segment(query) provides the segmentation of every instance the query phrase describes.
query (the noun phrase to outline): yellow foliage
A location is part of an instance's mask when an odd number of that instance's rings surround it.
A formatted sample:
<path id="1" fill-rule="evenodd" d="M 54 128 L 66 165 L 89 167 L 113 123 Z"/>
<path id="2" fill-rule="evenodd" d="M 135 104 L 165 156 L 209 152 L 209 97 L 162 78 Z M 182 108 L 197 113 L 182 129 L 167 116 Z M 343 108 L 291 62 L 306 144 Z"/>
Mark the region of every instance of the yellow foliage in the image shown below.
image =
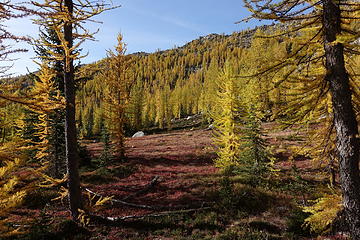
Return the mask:
<path id="1" fill-rule="evenodd" d="M 118 42 L 115 53 L 109 50 L 108 53 L 108 58 L 106 62 L 107 66 L 102 75 L 105 86 L 104 92 L 105 110 L 105 115 L 108 121 L 109 132 L 110 132 L 114 145 L 115 151 L 119 158 L 124 158 L 125 149 L 125 137 L 124 126 L 127 121 L 127 117 L 126 114 L 131 92 L 131 87 L 134 82 L 132 80 L 128 75 L 129 75 L 128 71 L 131 65 L 129 57 L 125 56 L 126 46 L 122 41 L 122 36 L 120 33 L 117 38 Z"/>
<path id="2" fill-rule="evenodd" d="M 218 80 L 219 90 L 217 94 L 216 102 L 218 106 L 217 110 L 212 113 L 212 117 L 214 120 L 214 125 L 216 130 L 215 135 L 214 142 L 219 148 L 217 152 L 218 157 L 215 161 L 215 166 L 223 168 L 238 164 L 238 160 L 240 149 L 240 137 L 239 133 L 240 129 L 239 120 L 241 112 L 238 91 L 230 64 L 228 63 L 223 71 L 219 76 Z"/>
<path id="3" fill-rule="evenodd" d="M 62 186 L 60 189 L 59 194 L 59 196 L 51 200 L 54 201 L 60 200 L 62 201 L 66 198 L 67 198 L 69 193 L 67 188 L 66 188 Z"/>
<path id="4" fill-rule="evenodd" d="M 111 201 L 113 197 L 103 197 L 98 195 L 94 193 L 87 192 L 87 203 L 84 209 L 78 209 L 79 213 L 78 219 L 81 225 L 85 226 L 89 225 L 91 219 L 89 215 L 89 213 L 93 212 L 101 208 L 104 204 L 109 202 Z M 95 200 L 95 204 L 94 202 Z"/>
<path id="5" fill-rule="evenodd" d="M 79 214 L 78 217 L 79 222 L 82 226 L 86 226 L 89 225 L 90 221 L 90 218 L 84 210 L 80 209 L 78 209 Z"/>
<path id="6" fill-rule="evenodd" d="M 37 103 L 37 108 L 34 108 L 33 110 L 42 114 L 50 112 L 56 109 L 63 108 L 65 103 L 64 98 L 60 95 L 60 91 L 55 90 L 54 81 L 54 77 L 56 77 L 56 71 L 50 67 L 48 62 L 43 62 L 40 66 L 40 70 L 37 74 L 37 78 L 32 89 L 31 95 Z"/>
<path id="7" fill-rule="evenodd" d="M 20 180 L 15 174 L 18 169 L 22 164 L 24 159 L 23 152 L 24 149 L 19 142 L 8 142 L 0 145 L 0 210 L 0 236 L 6 236 L 13 235 L 20 232 L 19 230 L 12 228 L 6 226 L 7 222 L 8 212 L 12 209 L 19 206 L 22 202 L 26 194 L 26 191 L 29 186 L 23 187 L 19 186 Z"/>
<path id="8" fill-rule="evenodd" d="M 303 208 L 303 211 L 311 214 L 312 215 L 305 219 L 305 226 L 309 226 L 312 231 L 318 233 L 324 232 L 328 226 L 333 222 L 336 217 L 338 212 L 342 209 L 342 199 L 341 194 L 337 193 L 327 194 L 322 197 L 318 199 L 313 201 L 314 205 Z"/>
<path id="9" fill-rule="evenodd" d="M 38 174 L 44 179 L 43 182 L 40 183 L 39 186 L 45 188 L 49 188 L 53 187 L 58 186 L 64 183 L 68 180 L 68 176 L 67 174 L 61 179 L 53 178 L 45 174 L 41 171 L 37 171 Z"/>
<path id="10" fill-rule="evenodd" d="M 32 109 L 39 114 L 38 119 L 39 120 L 34 127 L 36 131 L 35 136 L 37 136 L 40 141 L 35 143 L 36 148 L 37 152 L 36 153 L 35 158 L 42 162 L 43 165 L 50 161 L 52 147 L 53 147 L 49 140 L 56 130 L 51 125 L 51 119 L 50 115 L 57 109 L 62 109 L 65 105 L 65 99 L 61 96 L 60 91 L 55 88 L 54 76 L 56 78 L 56 71 L 50 67 L 48 62 L 42 62 L 40 71 L 37 74 L 37 78 L 32 89 L 32 94 L 34 99 L 37 103 L 37 108 Z"/>
<path id="11" fill-rule="evenodd" d="M 99 198 L 96 202 L 94 206 L 99 207 L 99 206 L 103 206 L 104 204 L 111 201 L 113 197 L 103 197 Z"/>

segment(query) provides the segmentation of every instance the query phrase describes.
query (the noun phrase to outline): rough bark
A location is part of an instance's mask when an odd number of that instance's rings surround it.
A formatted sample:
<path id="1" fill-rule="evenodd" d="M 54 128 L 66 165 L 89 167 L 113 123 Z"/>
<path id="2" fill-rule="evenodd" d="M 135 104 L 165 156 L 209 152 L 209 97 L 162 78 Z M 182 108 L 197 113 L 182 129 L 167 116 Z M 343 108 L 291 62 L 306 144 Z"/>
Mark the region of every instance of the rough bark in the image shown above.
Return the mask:
<path id="1" fill-rule="evenodd" d="M 336 43 L 336 35 L 341 33 L 341 10 L 334 0 L 323 0 L 324 45 L 326 61 L 326 79 L 329 83 L 331 92 L 335 119 L 335 126 L 337 134 L 337 147 L 340 163 L 340 180 L 343 193 L 343 202 L 352 240 L 356 240 L 360 239 L 360 193 L 359 156 L 358 128 L 356 117 L 352 104 L 351 97 L 351 89 L 349 83 L 349 77 L 345 67 L 344 54 L 344 46 L 340 43 Z"/>
<path id="2" fill-rule="evenodd" d="M 65 96 L 66 105 L 65 130 L 66 160 L 67 164 L 68 180 L 69 200 L 69 204 L 72 218 L 76 221 L 78 216 L 78 209 L 82 209 L 81 200 L 81 194 L 79 172 L 78 170 L 79 166 L 79 158 L 77 150 L 76 121 L 75 123 L 75 94 L 74 71 L 73 60 L 71 59 L 67 61 L 65 58 L 64 74 Z M 64 26 L 64 37 L 69 49 L 73 46 L 73 27 L 71 23 L 67 22 Z M 73 0 L 65 0 L 64 3 L 70 14 L 74 13 L 73 12 Z"/>

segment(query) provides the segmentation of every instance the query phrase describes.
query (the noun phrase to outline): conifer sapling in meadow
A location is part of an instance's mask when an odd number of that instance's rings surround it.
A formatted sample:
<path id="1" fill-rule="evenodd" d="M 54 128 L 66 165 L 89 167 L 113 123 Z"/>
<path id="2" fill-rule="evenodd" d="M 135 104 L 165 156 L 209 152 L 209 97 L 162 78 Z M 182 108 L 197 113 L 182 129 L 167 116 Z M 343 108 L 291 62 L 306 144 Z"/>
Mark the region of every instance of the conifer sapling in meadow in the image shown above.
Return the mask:
<path id="1" fill-rule="evenodd" d="M 269 148 L 268 144 L 264 138 L 264 136 L 261 125 L 261 119 L 257 116 L 254 105 L 251 104 L 246 110 L 244 117 L 242 118 L 243 122 L 243 126 L 241 134 L 241 140 L 239 161 L 243 163 L 236 171 L 237 173 L 245 175 L 246 177 L 253 186 L 257 186 L 264 178 L 269 176 L 274 169 L 273 164 L 274 159 Z"/>
<path id="2" fill-rule="evenodd" d="M 130 102 L 130 98 L 132 87 L 134 83 L 133 79 L 129 76 L 130 72 L 130 68 L 132 63 L 130 57 L 125 55 L 126 49 L 126 45 L 122 42 L 123 37 L 120 33 L 117 38 L 118 42 L 116 48 L 116 53 L 110 50 L 108 52 L 108 56 L 106 64 L 107 68 L 102 75 L 105 85 L 104 93 L 105 107 L 105 114 L 107 121 L 107 126 L 109 130 L 113 144 L 114 152 L 118 160 L 123 160 L 125 156 L 125 125 L 128 121 L 128 109 Z"/>
<path id="3" fill-rule="evenodd" d="M 216 105 L 211 115 L 214 121 L 215 131 L 215 137 L 214 141 L 218 148 L 217 152 L 218 157 L 215 161 L 215 165 L 224 169 L 232 169 L 233 172 L 243 176 L 256 186 L 265 177 L 273 170 L 273 158 L 262 133 L 261 120 L 263 114 L 260 108 L 264 104 L 261 100 L 261 91 L 257 83 L 256 79 L 247 79 L 236 77 L 234 68 L 236 63 L 230 61 L 225 64 L 223 71 L 219 76 L 217 80 L 218 90 L 215 100 Z"/>
<path id="4" fill-rule="evenodd" d="M 215 135 L 214 142 L 218 148 L 217 153 L 218 157 L 215 161 L 215 166 L 223 168 L 227 168 L 232 166 L 242 164 L 239 161 L 241 138 L 240 120 L 243 113 L 242 107 L 240 103 L 239 89 L 230 63 L 227 63 L 217 79 L 218 89 L 216 100 L 216 110 L 211 115 L 214 121 L 215 131 Z"/>

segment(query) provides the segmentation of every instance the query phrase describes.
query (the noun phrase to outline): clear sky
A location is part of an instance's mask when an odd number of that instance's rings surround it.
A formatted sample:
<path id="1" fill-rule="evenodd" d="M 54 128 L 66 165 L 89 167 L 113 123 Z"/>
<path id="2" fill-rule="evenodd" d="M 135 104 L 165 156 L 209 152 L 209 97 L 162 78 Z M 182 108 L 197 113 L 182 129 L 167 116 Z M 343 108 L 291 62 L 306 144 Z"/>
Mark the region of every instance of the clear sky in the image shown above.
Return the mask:
<path id="1" fill-rule="evenodd" d="M 96 37 L 97 41 L 93 42 L 88 42 L 83 45 L 83 52 L 88 54 L 87 58 L 82 60 L 83 63 L 93 62 L 105 57 L 107 49 L 112 49 L 116 43 L 116 37 L 117 33 L 122 33 L 127 44 L 128 53 L 143 51 L 146 52 L 153 52 L 159 49 L 163 50 L 183 45 L 188 42 L 197 38 L 203 36 L 213 33 L 222 33 L 229 34 L 235 31 L 239 31 L 254 26 L 254 23 L 247 23 L 235 24 L 235 22 L 240 20 L 249 15 L 248 11 L 244 8 L 242 0 L 129 0 L 113 0 L 113 5 L 121 5 L 121 7 L 101 14 L 101 15 L 95 18 L 103 23 L 97 24 L 92 23 L 88 25 L 91 29 L 99 28 L 100 30 Z M 31 50 L 27 53 L 16 55 L 17 61 L 15 61 L 12 71 L 16 74 L 22 74 L 27 72 L 27 67 L 31 72 L 37 68 L 30 58 L 35 56 L 31 49 L 33 47 L 21 44 L 17 45 Z M 11 31 L 17 34 L 24 34 L 36 37 L 38 33 L 37 26 L 32 25 L 30 19 L 20 19 L 5 23 Z"/>

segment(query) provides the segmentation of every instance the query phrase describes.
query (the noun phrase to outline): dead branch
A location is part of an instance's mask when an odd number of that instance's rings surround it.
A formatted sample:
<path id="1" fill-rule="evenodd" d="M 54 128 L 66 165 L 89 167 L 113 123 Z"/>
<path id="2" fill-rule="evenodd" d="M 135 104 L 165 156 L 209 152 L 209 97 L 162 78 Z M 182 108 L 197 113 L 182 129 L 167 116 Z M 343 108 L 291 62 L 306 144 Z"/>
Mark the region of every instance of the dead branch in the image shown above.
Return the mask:
<path id="1" fill-rule="evenodd" d="M 121 204 L 127 206 L 138 208 L 154 210 L 158 209 L 157 208 L 152 206 L 147 205 L 137 204 L 127 202 L 120 200 L 114 199 L 109 200 L 113 203 L 116 203 Z M 104 198 L 105 197 L 101 195 L 95 192 L 94 192 L 87 188 L 82 188 L 86 191 L 98 197 L 100 197 Z"/>
<path id="2" fill-rule="evenodd" d="M 95 215 L 90 216 L 95 220 L 99 222 L 109 223 L 118 223 L 123 222 L 127 220 L 134 220 L 148 218 L 153 218 L 167 216 L 175 215 L 179 214 L 188 213 L 207 210 L 212 208 L 210 207 L 203 207 L 199 208 L 193 209 L 188 209 L 173 211 L 167 211 L 155 213 L 146 214 L 142 215 L 131 215 L 119 217 L 106 217 Z"/>
<path id="3" fill-rule="evenodd" d="M 158 205 L 154 206 L 139 204 L 131 203 L 123 200 L 126 200 L 132 197 L 137 196 L 147 191 L 148 191 L 159 182 L 160 177 L 159 176 L 155 176 L 150 183 L 147 184 L 144 188 L 139 191 L 132 194 L 126 197 L 121 200 L 115 199 L 113 198 L 109 200 L 112 204 L 119 204 L 135 208 L 145 209 L 154 210 L 166 210 L 170 211 L 171 208 L 173 212 L 182 211 L 188 207 L 190 206 L 185 205 L 171 206 L 164 206 Z M 87 188 L 82 187 L 82 189 L 98 197 L 103 198 L 107 197 L 93 191 Z M 206 209 L 206 207 L 204 207 L 204 203 L 202 203 L 202 205 L 195 209 Z"/>
<path id="4" fill-rule="evenodd" d="M 158 177 L 160 176 L 155 176 L 152 180 L 151 182 L 146 185 L 145 186 L 144 188 L 134 193 L 127 196 L 122 199 L 124 201 L 130 198 L 135 197 L 147 192 L 152 188 L 158 183 L 160 178 Z"/>

